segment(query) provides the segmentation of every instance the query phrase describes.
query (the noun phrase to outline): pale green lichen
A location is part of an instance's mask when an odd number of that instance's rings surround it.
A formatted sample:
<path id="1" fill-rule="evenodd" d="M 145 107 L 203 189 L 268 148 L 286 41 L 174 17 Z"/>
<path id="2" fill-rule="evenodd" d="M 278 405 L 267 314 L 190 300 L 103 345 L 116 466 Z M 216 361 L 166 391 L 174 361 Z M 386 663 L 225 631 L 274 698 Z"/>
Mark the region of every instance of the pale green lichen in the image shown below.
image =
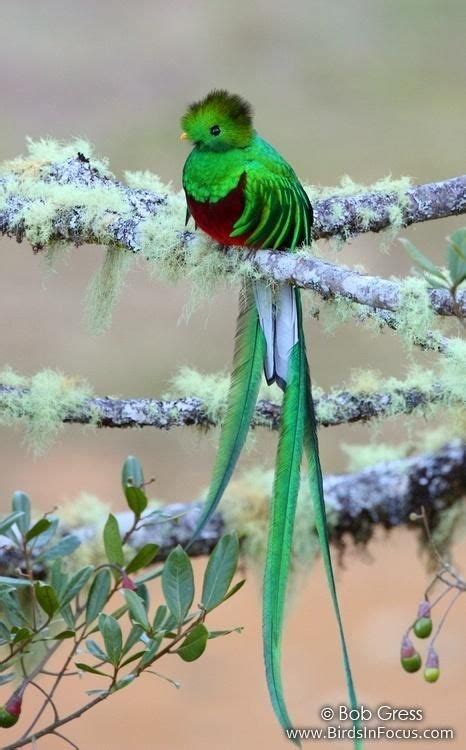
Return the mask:
<path id="1" fill-rule="evenodd" d="M 98 335 L 110 328 L 113 311 L 124 283 L 125 277 L 133 262 L 133 256 L 119 249 L 108 247 L 102 266 L 96 273 L 89 284 L 86 295 L 86 315 L 87 325 L 91 333 Z"/>
<path id="2" fill-rule="evenodd" d="M 255 468 L 244 473 L 227 488 L 222 506 L 222 515 L 227 529 L 236 530 L 242 542 L 242 552 L 248 564 L 257 570 L 262 572 L 267 540 L 269 510 L 274 478 L 274 470 Z M 299 493 L 293 544 L 292 572 L 301 572 L 309 567 L 319 550 L 319 545 L 315 527 L 307 483 L 304 476 Z"/>
<path id="3" fill-rule="evenodd" d="M 205 406 L 206 414 L 208 418 L 214 422 L 222 421 L 225 410 L 229 386 L 229 377 L 224 373 L 216 373 L 210 374 L 200 373 L 193 369 L 188 367 L 183 367 L 179 371 L 170 381 L 170 391 L 164 395 L 164 398 L 194 397 L 200 399 Z"/>
<path id="4" fill-rule="evenodd" d="M 385 248 L 399 232 L 403 225 L 404 210 L 408 204 L 408 191 L 412 184 L 409 177 L 403 176 L 398 179 L 394 179 L 389 175 L 369 185 L 365 185 L 355 182 L 347 175 L 343 175 L 338 186 L 325 186 L 305 185 L 306 190 L 312 202 L 329 198 L 347 197 L 366 193 L 379 193 L 394 196 L 395 201 L 388 209 L 389 226 L 378 235 L 381 239 L 381 250 Z M 343 223 L 340 229 L 340 236 L 331 238 L 332 246 L 339 250 L 350 235 L 350 229 Z M 358 216 L 361 221 L 363 229 L 367 229 L 375 215 L 372 209 L 363 207 L 359 209 Z M 344 211 L 338 204 L 334 204 L 331 209 L 332 218 L 340 223 L 344 217 Z"/>
<path id="5" fill-rule="evenodd" d="M 0 384 L 27 389 L 23 392 L 0 394 L 0 424 L 11 426 L 19 421 L 24 423 L 26 428 L 26 441 L 36 455 L 43 453 L 63 427 L 63 419 L 67 414 L 76 410 L 93 394 L 86 383 L 75 378 L 65 377 L 62 373 L 50 370 L 44 370 L 29 378 L 19 377 L 8 368 L 0 373 Z"/>
<path id="6" fill-rule="evenodd" d="M 412 445 L 408 442 L 403 442 L 395 444 L 376 442 L 368 444 L 352 444 L 342 443 L 341 448 L 347 459 L 347 469 L 351 472 L 356 472 L 366 468 L 375 464 L 401 459 L 407 456 Z"/>
<path id="7" fill-rule="evenodd" d="M 215 373 L 201 373 L 189 367 L 182 367 L 170 382 L 170 390 L 162 397 L 168 399 L 190 397 L 198 398 L 203 403 L 207 416 L 212 422 L 219 423 L 224 417 L 230 382 L 230 378 L 225 372 Z M 268 400 L 276 404 L 281 403 L 283 394 L 276 384 L 268 386 L 263 378 L 259 391 L 258 398 Z"/>
<path id="8" fill-rule="evenodd" d="M 103 542 L 102 532 L 111 509 L 110 504 L 87 492 L 81 492 L 77 497 L 59 504 L 58 513 L 61 523 L 71 532 L 75 529 L 87 527 L 92 530 L 93 534 L 88 536 L 67 561 L 67 566 L 70 573 L 81 568 L 86 565 L 96 566 L 108 562 Z"/>
<path id="9" fill-rule="evenodd" d="M 428 294 L 428 287 L 424 278 L 413 276 L 409 276 L 399 281 L 400 289 L 399 306 L 396 313 L 396 330 L 406 342 L 411 343 L 426 336 L 434 326 L 434 313 L 431 306 Z"/>
<path id="10" fill-rule="evenodd" d="M 63 142 L 50 138 L 43 138 L 36 140 L 28 137 L 26 140 L 27 144 L 27 153 L 12 160 L 5 161 L 0 167 L 0 174 L 12 172 L 17 175 L 24 176 L 37 176 L 46 164 L 63 163 L 69 159 L 75 158 L 79 152 L 87 159 L 92 160 L 92 164 L 101 174 L 111 177 L 113 176 L 108 167 L 108 160 L 96 157 L 93 146 L 87 140 L 80 138 L 75 138 L 68 142 Z"/>
<path id="11" fill-rule="evenodd" d="M 330 334 L 337 330 L 340 326 L 357 317 L 361 309 L 361 305 L 337 294 L 331 301 L 327 301 L 320 307 L 319 319 L 323 326 L 326 333 Z"/>

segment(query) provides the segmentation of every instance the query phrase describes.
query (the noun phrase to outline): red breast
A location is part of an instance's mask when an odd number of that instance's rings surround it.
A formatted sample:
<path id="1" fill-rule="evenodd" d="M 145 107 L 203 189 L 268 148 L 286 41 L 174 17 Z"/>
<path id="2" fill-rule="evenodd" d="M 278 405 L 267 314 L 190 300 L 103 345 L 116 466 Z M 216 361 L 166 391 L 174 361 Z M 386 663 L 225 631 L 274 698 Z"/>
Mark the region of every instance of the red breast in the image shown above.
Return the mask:
<path id="1" fill-rule="evenodd" d="M 237 186 L 222 199 L 216 202 L 198 202 L 186 193 L 186 199 L 189 210 L 195 221 L 197 226 L 218 242 L 225 245 L 247 245 L 247 234 L 232 238 L 230 238 L 234 225 L 244 211 L 245 201 L 244 189 L 247 175 L 243 174 L 240 179 Z"/>

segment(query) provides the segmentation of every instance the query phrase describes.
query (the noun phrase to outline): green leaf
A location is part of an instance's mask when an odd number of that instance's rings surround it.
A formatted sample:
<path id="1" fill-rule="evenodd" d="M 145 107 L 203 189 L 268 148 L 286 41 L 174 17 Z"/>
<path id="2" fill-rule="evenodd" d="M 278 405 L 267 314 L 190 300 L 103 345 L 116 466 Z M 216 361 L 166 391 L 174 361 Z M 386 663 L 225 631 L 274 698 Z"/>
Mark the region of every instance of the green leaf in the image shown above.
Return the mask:
<path id="1" fill-rule="evenodd" d="M 122 487 L 129 507 L 138 518 L 146 508 L 148 503 L 147 497 L 143 489 L 144 481 L 142 467 L 138 459 L 132 456 L 128 456 L 123 465 L 122 474 Z"/>
<path id="2" fill-rule="evenodd" d="M 55 545 L 41 553 L 39 557 L 44 560 L 51 560 L 67 556 L 71 554 L 80 546 L 81 542 L 77 536 L 73 534 L 65 536 Z"/>
<path id="3" fill-rule="evenodd" d="M 451 283 L 449 279 L 445 277 L 441 277 L 435 276 L 425 271 L 424 276 L 429 285 L 433 288 L 450 289 Z"/>
<path id="4" fill-rule="evenodd" d="M 4 576 L 0 576 L 0 585 L 6 585 L 11 586 L 15 588 L 25 587 L 29 587 L 31 585 L 31 581 L 26 578 L 17 578 Z"/>
<path id="5" fill-rule="evenodd" d="M 29 497 L 24 493 L 20 491 L 16 491 L 13 495 L 12 500 L 12 508 L 13 512 L 20 512 L 23 514 L 17 521 L 17 527 L 23 536 L 28 530 L 30 525 L 31 505 Z"/>
<path id="6" fill-rule="evenodd" d="M 201 599 L 202 605 L 208 612 L 218 606 L 223 600 L 227 592 L 237 567 L 239 554 L 239 544 L 237 535 L 235 533 L 224 535 L 218 542 L 210 556 L 204 576 L 202 595 Z"/>
<path id="7" fill-rule="evenodd" d="M 237 633 L 241 634 L 243 631 L 243 627 L 238 627 L 227 630 L 211 631 L 209 631 L 208 640 L 209 638 L 209 640 L 225 636 L 232 633 Z"/>
<path id="8" fill-rule="evenodd" d="M 11 633 L 13 635 L 13 639 L 12 643 L 16 644 L 22 641 L 30 639 L 34 634 L 30 628 L 26 627 L 16 627 L 16 626 L 12 628 Z"/>
<path id="9" fill-rule="evenodd" d="M 0 676 L 0 686 L 8 683 L 15 679 L 17 673 L 13 672 L 8 672 L 10 673 L 5 673 L 1 675 Z"/>
<path id="10" fill-rule="evenodd" d="M 92 690 L 87 690 L 86 693 L 89 696 L 104 696 L 109 695 L 109 690 L 107 689 L 90 689 Z"/>
<path id="11" fill-rule="evenodd" d="M 109 677 L 109 675 L 99 670 L 84 663 L 80 662 L 75 662 L 75 666 L 80 670 L 86 672 L 98 675 L 100 676 Z"/>
<path id="12" fill-rule="evenodd" d="M 48 584 L 39 581 L 34 584 L 34 590 L 36 599 L 42 609 L 50 618 L 60 607 L 59 601 L 56 593 L 53 587 Z"/>
<path id="13" fill-rule="evenodd" d="M 103 638 L 108 658 L 114 666 L 118 665 L 122 652 L 122 634 L 120 626 L 117 620 L 112 616 L 101 613 L 99 617 L 99 629 Z"/>
<path id="14" fill-rule="evenodd" d="M 93 566 L 85 566 L 78 571 L 73 575 L 61 600 L 61 604 L 62 606 L 71 602 L 88 582 L 94 570 Z"/>
<path id="15" fill-rule="evenodd" d="M 23 511 L 17 511 L 9 514 L 3 518 L 0 522 L 0 534 L 4 534 L 12 526 L 16 523 L 18 526 L 18 521 L 23 517 L 24 513 Z"/>
<path id="16" fill-rule="evenodd" d="M 86 647 L 90 654 L 95 657 L 100 661 L 107 662 L 108 660 L 107 656 L 100 646 L 92 639 L 86 639 Z"/>
<path id="17" fill-rule="evenodd" d="M 194 582 L 192 564 L 187 554 L 179 544 L 177 547 L 170 552 L 165 564 L 162 575 L 162 585 L 163 591 L 168 607 L 176 620 L 177 624 L 181 624 L 188 612 L 192 604 L 194 596 Z"/>
<path id="18" fill-rule="evenodd" d="M 143 656 L 138 666 L 138 669 L 142 669 L 149 665 L 153 659 L 156 654 L 162 640 L 162 635 L 155 637 L 152 641 L 150 646 Z"/>
<path id="19" fill-rule="evenodd" d="M 415 264 L 431 274 L 438 277 L 443 278 L 442 271 L 427 257 L 409 240 L 405 238 L 400 238 L 399 240 Z"/>
<path id="20" fill-rule="evenodd" d="M 111 576 L 108 568 L 104 568 L 99 570 L 94 579 L 90 588 L 86 608 L 86 624 L 90 624 L 102 611 L 108 599 L 111 586 Z"/>
<path id="21" fill-rule="evenodd" d="M 448 238 L 447 257 L 449 270 L 452 281 L 455 286 L 459 286 L 464 280 L 466 276 L 466 229 L 461 229 L 456 231 Z"/>
<path id="22" fill-rule="evenodd" d="M 126 666 L 130 663 L 136 660 L 141 658 L 146 652 L 144 649 L 133 654 L 122 662 L 120 666 L 122 668 Z"/>
<path id="23" fill-rule="evenodd" d="M 228 592 L 223 599 L 223 603 L 224 602 L 239 591 L 243 586 L 246 582 L 246 579 L 242 579 L 233 586 Z"/>
<path id="24" fill-rule="evenodd" d="M 21 627 L 23 624 L 27 624 L 27 619 L 19 606 L 18 595 L 18 590 L 4 590 L 0 592 L 0 606 L 5 618 L 11 626 Z"/>
<path id="25" fill-rule="evenodd" d="M 162 629 L 164 623 L 167 617 L 168 613 L 168 608 L 164 605 L 159 605 L 156 611 L 153 622 L 153 630 L 156 631 Z"/>
<path id="26" fill-rule="evenodd" d="M 126 675 L 116 682 L 113 688 L 113 691 L 117 691 L 124 688 L 130 684 L 135 679 L 136 675 L 131 673 L 127 675 Z"/>
<path id="27" fill-rule="evenodd" d="M 466 227 L 454 231 L 449 238 L 449 242 L 454 248 L 456 253 L 460 256 L 462 260 L 466 261 Z"/>
<path id="28" fill-rule="evenodd" d="M 62 605 L 60 609 L 60 613 L 64 620 L 68 628 L 73 629 L 75 628 L 76 617 L 75 616 L 72 609 L 69 604 L 65 604 L 67 605 Z"/>
<path id="29" fill-rule="evenodd" d="M 28 541 L 40 535 L 44 532 L 47 531 L 52 524 L 47 518 L 41 518 L 30 528 L 25 535 L 25 540 Z"/>
<path id="30" fill-rule="evenodd" d="M 185 661 L 190 662 L 199 658 L 205 650 L 209 634 L 207 629 L 204 624 L 200 623 L 189 632 L 179 648 L 175 652 Z"/>
<path id="31" fill-rule="evenodd" d="M 142 627 L 136 624 L 132 626 L 130 631 L 124 644 L 123 651 L 123 655 L 127 654 L 135 644 L 139 642 L 144 631 Z"/>
<path id="32" fill-rule="evenodd" d="M 146 631 L 150 630 L 150 625 L 143 600 L 133 591 L 125 589 L 124 594 L 130 615 L 133 621 L 138 624 Z"/>
<path id="33" fill-rule="evenodd" d="M 48 521 L 48 528 L 43 531 L 40 535 L 40 540 L 38 540 L 38 547 L 42 550 L 49 546 L 58 529 L 59 521 L 58 517 L 53 517 L 48 515 L 46 520 Z"/>
<path id="34" fill-rule="evenodd" d="M 105 525 L 103 533 L 103 538 L 106 555 L 109 562 L 122 568 L 124 564 L 124 556 L 121 537 L 117 520 L 113 514 L 110 514 Z"/>
<path id="35" fill-rule="evenodd" d="M 161 566 L 155 570 L 152 570 L 144 574 L 139 576 L 136 582 L 137 584 L 141 583 L 145 583 L 161 576 L 163 572 L 164 566 Z"/>
<path id="36" fill-rule="evenodd" d="M 145 584 L 138 582 L 136 590 L 137 595 L 141 598 L 144 604 L 146 611 L 149 611 L 150 600 L 148 588 Z"/>
<path id="37" fill-rule="evenodd" d="M 53 640 L 63 640 L 71 638 L 75 637 L 76 631 L 72 629 L 67 629 L 53 636 Z"/>
<path id="38" fill-rule="evenodd" d="M 10 638 L 10 631 L 9 629 L 4 622 L 0 621 L 0 639 L 4 642 L 9 642 Z"/>
<path id="39" fill-rule="evenodd" d="M 157 553 L 159 548 L 157 544 L 149 543 L 143 546 L 126 566 L 126 572 L 129 574 L 135 572 L 141 568 L 149 566 L 154 559 Z"/>

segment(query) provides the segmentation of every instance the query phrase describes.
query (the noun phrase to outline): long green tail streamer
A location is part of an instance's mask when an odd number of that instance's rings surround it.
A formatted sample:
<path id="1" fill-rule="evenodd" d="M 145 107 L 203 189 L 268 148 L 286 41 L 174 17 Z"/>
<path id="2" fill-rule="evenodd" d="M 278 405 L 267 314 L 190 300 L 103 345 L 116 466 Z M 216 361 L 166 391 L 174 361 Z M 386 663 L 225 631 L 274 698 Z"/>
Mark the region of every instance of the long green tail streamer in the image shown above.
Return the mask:
<path id="1" fill-rule="evenodd" d="M 288 368 L 288 377 L 283 401 L 281 423 L 276 462 L 276 471 L 270 510 L 268 540 L 264 576 L 263 603 L 263 644 L 267 683 L 274 710 L 284 730 L 289 729 L 293 726 L 288 713 L 284 698 L 281 673 L 281 650 L 286 590 L 292 551 L 292 541 L 297 499 L 300 481 L 300 469 L 302 460 L 306 417 L 306 370 L 304 360 L 305 352 L 299 340 L 291 350 Z"/>
<path id="2" fill-rule="evenodd" d="M 304 445 L 308 463 L 308 478 L 311 496 L 314 510 L 315 522 L 319 537 L 320 547 L 329 588 L 337 622 L 341 645 L 344 669 L 350 705 L 352 709 L 358 710 L 359 708 L 354 686 L 337 593 L 330 551 L 323 486 L 322 473 L 319 456 L 316 422 L 307 357 L 304 352 L 306 391 L 306 408 L 307 414 Z M 301 322 L 301 316 L 299 310 L 300 327 L 299 336 L 304 349 L 305 345 Z M 359 750 L 363 747 L 362 741 L 356 737 L 354 741 L 354 747 Z M 356 730 L 356 735 L 360 727 L 359 721 L 354 721 L 353 725 Z"/>
<path id="3" fill-rule="evenodd" d="M 218 449 L 209 490 L 201 515 L 187 548 L 191 546 L 216 509 L 234 470 L 246 438 L 257 401 L 261 382 L 266 345 L 256 309 L 251 283 L 246 281 L 240 300 L 240 308 L 237 323 L 232 377 L 228 395 L 226 414 L 222 425 Z"/>

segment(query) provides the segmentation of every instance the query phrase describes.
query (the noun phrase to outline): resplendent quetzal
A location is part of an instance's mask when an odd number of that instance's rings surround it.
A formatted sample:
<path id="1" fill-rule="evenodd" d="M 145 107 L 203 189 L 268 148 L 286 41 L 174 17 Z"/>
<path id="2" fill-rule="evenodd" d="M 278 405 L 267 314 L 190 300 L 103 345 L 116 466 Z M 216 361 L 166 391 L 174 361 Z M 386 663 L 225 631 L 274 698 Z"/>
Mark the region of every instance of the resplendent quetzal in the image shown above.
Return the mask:
<path id="1" fill-rule="evenodd" d="M 339 627 L 350 705 L 357 707 L 338 604 L 329 548 L 315 418 L 302 322 L 300 294 L 298 289 L 288 284 L 273 287 L 265 281 L 246 281 L 241 294 L 232 375 L 227 407 L 208 496 L 194 536 L 199 533 L 216 508 L 230 479 L 245 441 L 257 400 L 263 369 L 268 383 L 276 382 L 284 392 L 273 495 L 271 502 L 263 594 L 263 641 L 267 683 L 274 710 L 283 728 L 292 726 L 283 695 L 281 671 L 281 646 L 286 588 L 290 564 L 293 530 L 303 452 L 307 455 L 308 475 L 323 559 Z M 182 119 L 182 137 L 195 144 L 184 165 L 183 182 L 188 209 L 198 227 L 221 244 L 292 251 L 303 244 L 310 245 L 313 214 L 309 199 L 292 168 L 274 148 L 253 130 L 251 107 L 243 99 L 224 90 L 213 90 L 202 100 L 189 106 Z"/>

